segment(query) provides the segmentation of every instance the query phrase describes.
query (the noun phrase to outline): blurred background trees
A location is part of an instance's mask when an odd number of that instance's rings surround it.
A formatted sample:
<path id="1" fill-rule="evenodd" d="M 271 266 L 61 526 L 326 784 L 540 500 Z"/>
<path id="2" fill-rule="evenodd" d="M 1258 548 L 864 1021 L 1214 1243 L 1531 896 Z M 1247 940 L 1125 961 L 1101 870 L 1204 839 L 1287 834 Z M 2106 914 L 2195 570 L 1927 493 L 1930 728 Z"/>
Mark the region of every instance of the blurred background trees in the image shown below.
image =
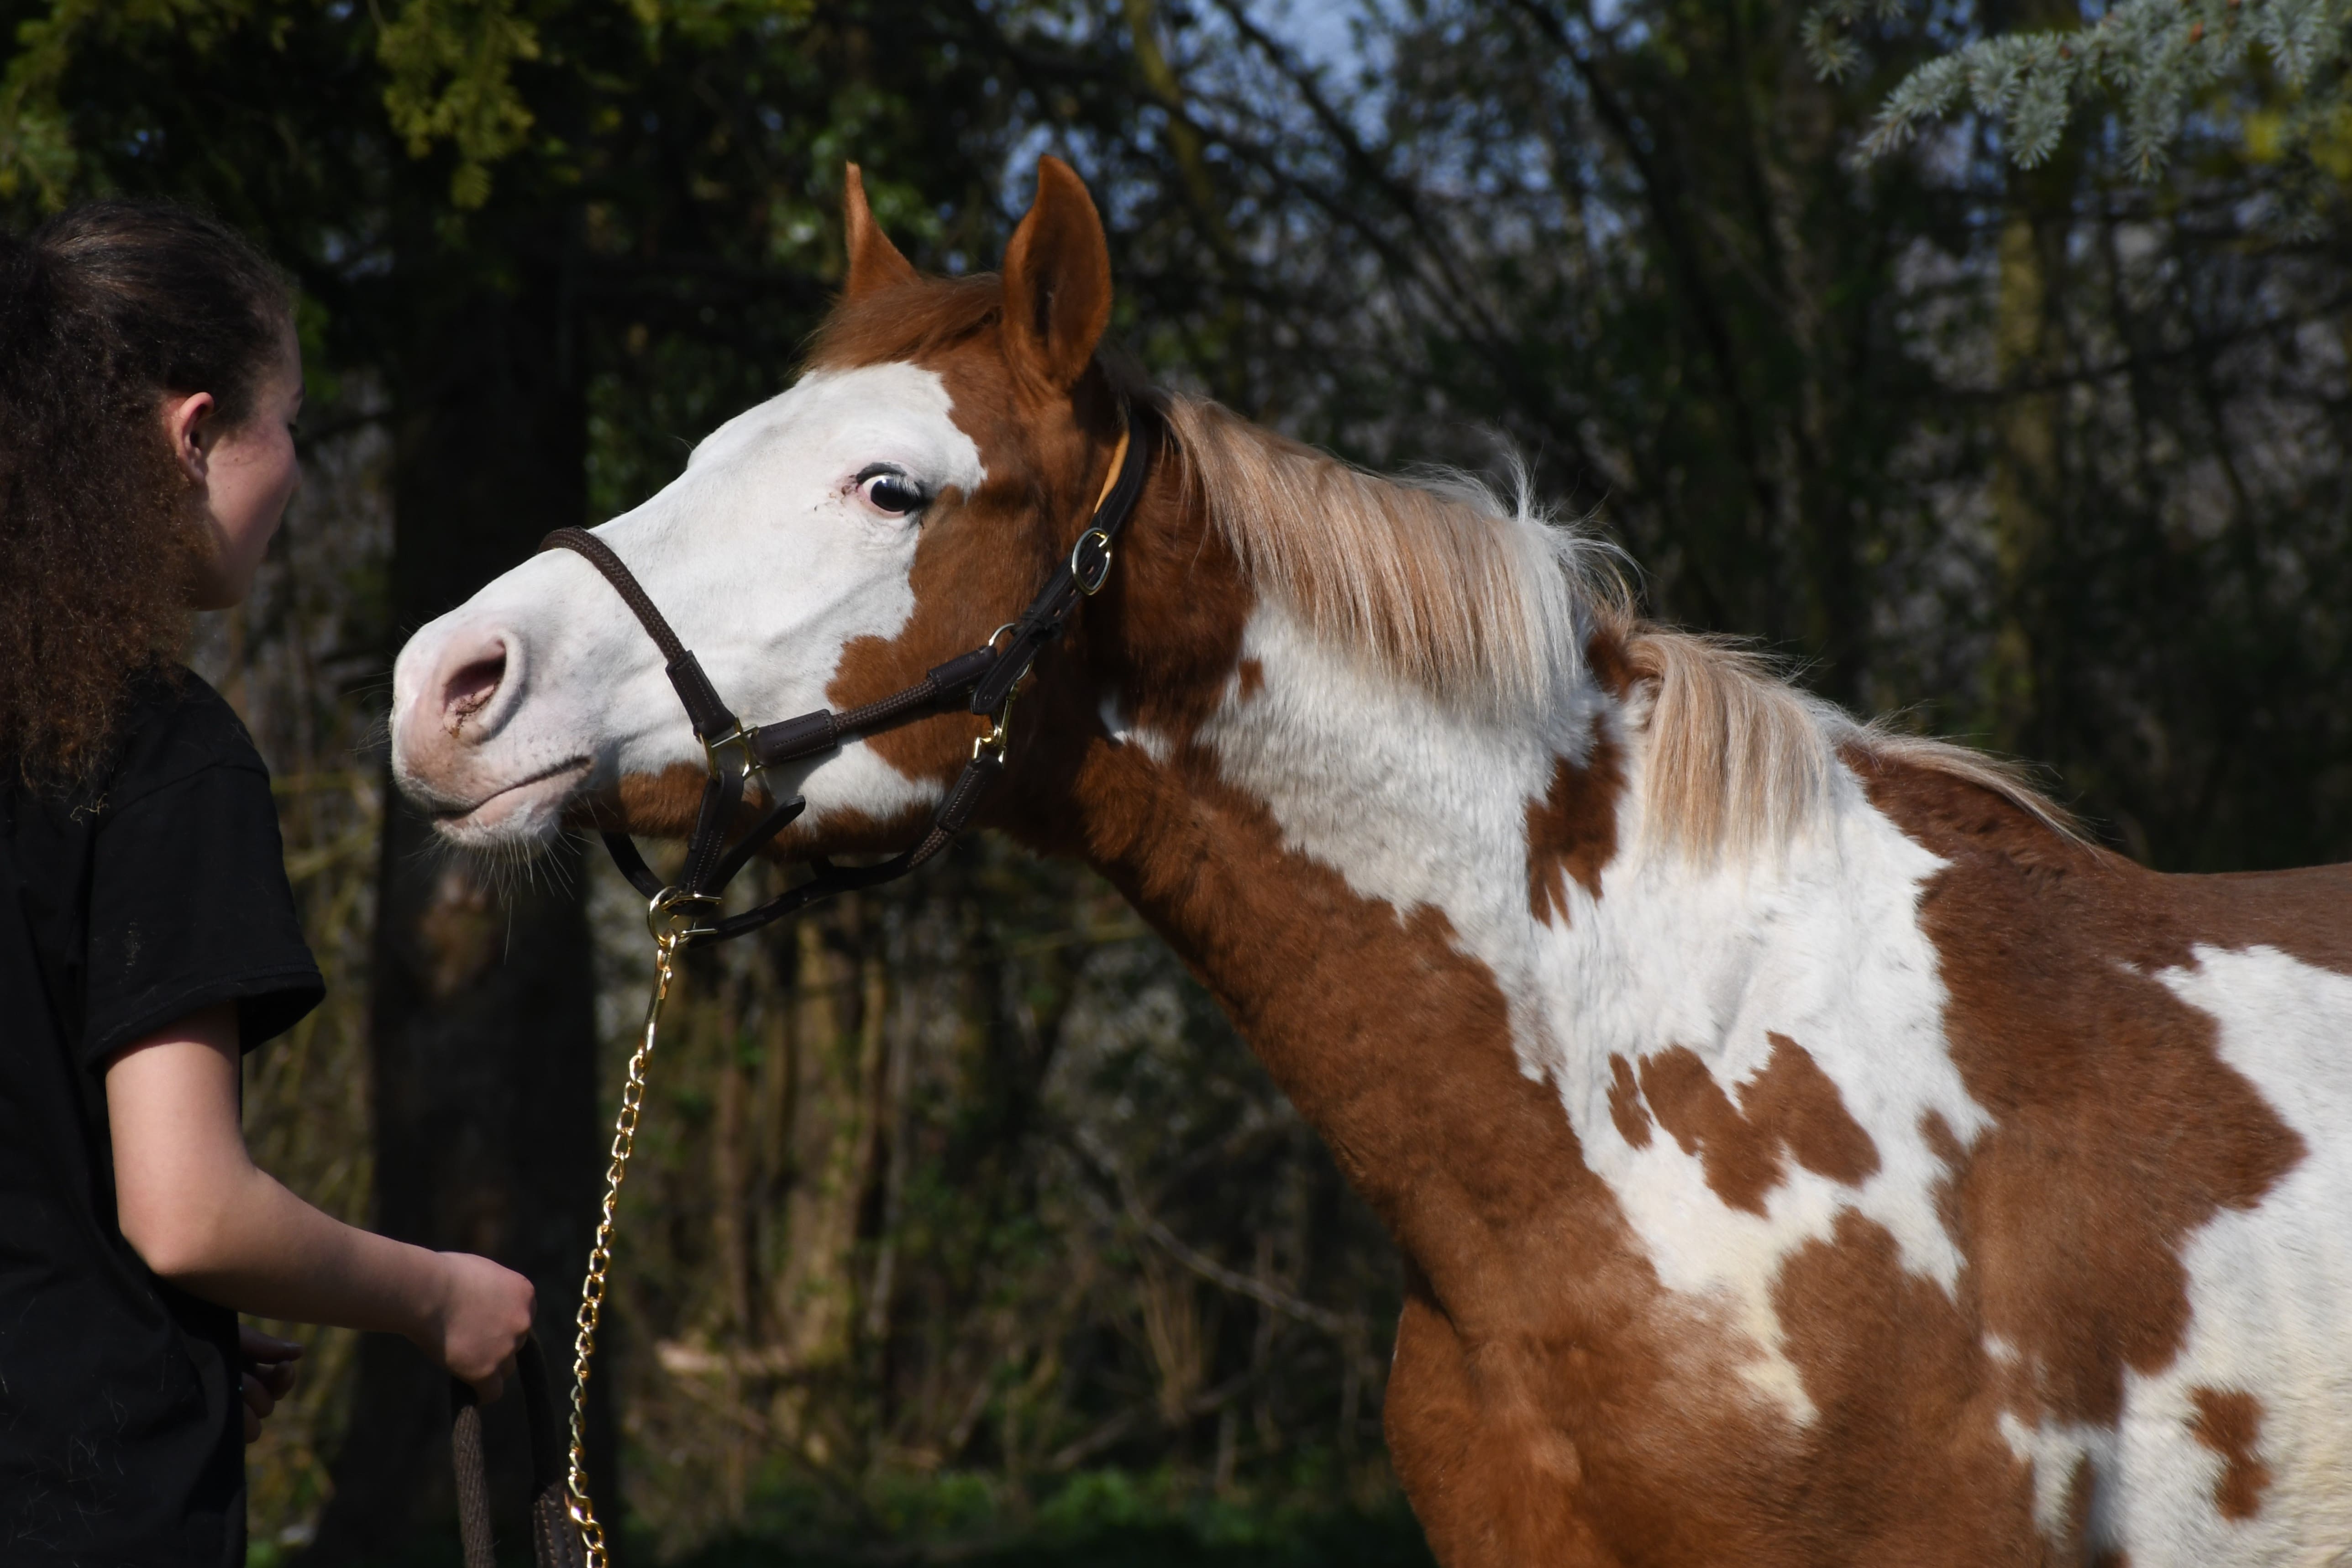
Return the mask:
<path id="1" fill-rule="evenodd" d="M 840 165 L 858 159 L 885 223 L 919 264 L 951 273 L 992 265 L 1045 149 L 1087 174 L 1112 232 L 1122 342 L 1152 373 L 1369 463 L 1528 461 L 1540 493 L 1626 543 L 1658 615 L 1757 638 L 1833 698 L 2049 763 L 2061 791 L 2127 852 L 2166 869 L 2259 868 L 2352 853 L 2347 407 L 2341 8 L 2319 0 L 2246 0 L 2245 25 L 2316 18 L 2298 70 L 2240 38 L 2220 68 L 2177 59 L 2209 6 L 2112 8 L 2174 63 L 2156 107 L 2081 70 L 2026 68 L 2110 15 L 2096 0 L 0 0 L 15 45 L 0 86 L 0 193 L 16 223 L 92 190 L 170 193 L 247 225 L 302 284 L 308 484 L 254 601 L 206 626 L 195 658 L 247 715 L 278 774 L 295 881 L 334 991 L 325 1010 L 250 1066 L 248 1124 L 264 1162 L 338 1212 L 530 1269 L 562 1346 L 618 1058 L 639 1009 L 646 960 L 631 894 L 578 846 L 524 870 L 446 859 L 384 790 L 380 719 L 399 642 L 563 522 L 602 520 L 658 489 L 711 425 L 783 384 L 839 274 Z M 925 875 L 694 961 L 625 1207 L 604 1447 L 642 1557 L 997 1551 L 1003 1560 L 1416 1561 L 1378 1442 L 1395 1265 L 1316 1144 L 1170 956 L 1089 876 L 974 841 Z M 408 1347 L 327 1335 L 254 1462 L 257 1562 L 428 1559 L 450 1539 L 436 1384 Z"/>

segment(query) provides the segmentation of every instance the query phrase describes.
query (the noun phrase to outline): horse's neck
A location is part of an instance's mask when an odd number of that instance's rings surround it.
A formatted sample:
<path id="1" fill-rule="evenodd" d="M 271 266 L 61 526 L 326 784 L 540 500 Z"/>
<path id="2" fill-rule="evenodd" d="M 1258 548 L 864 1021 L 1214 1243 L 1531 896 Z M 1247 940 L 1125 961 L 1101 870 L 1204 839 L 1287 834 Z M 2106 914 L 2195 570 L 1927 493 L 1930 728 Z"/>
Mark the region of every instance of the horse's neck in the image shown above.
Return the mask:
<path id="1" fill-rule="evenodd" d="M 1097 863 L 1193 964 L 1265 1061 L 1423 1267 L 1505 1225 L 1586 1226 L 1596 1247 L 1631 1220 L 1651 1245 L 1679 1250 L 1667 1218 L 1627 1213 L 1658 1123 L 1687 1149 L 1708 1117 L 1739 1119 L 1743 1087 L 1819 1068 L 1847 1079 L 1934 1022 L 1937 982 L 1913 918 L 1918 883 L 1934 864 L 1840 779 L 1825 821 L 1796 845 L 1698 870 L 1640 820 L 1643 737 L 1627 708 L 1595 680 L 1564 689 L 1546 712 L 1505 719 L 1479 703 L 1444 702 L 1311 636 L 1276 603 L 1250 608 L 1220 685 L 1181 704 L 1118 696 L 1115 740 L 1082 773 L 1078 804 Z M 1895 1141 L 1916 1142 L 1921 1111 L 1936 1111 L 1965 1135 L 1970 1113 L 1955 1082 L 1906 1089 Z M 1753 1198 L 1711 1160 L 1685 1163 L 1717 1192 L 1678 1195 L 1745 1218 Z M 1181 737 L 1132 717 L 1155 708 L 1200 716 Z M 1788 1039 L 1802 1039 L 1806 1064 L 1775 1057 Z M 1833 1147 L 1814 1164 L 1864 1161 Z"/>
<path id="2" fill-rule="evenodd" d="M 1252 611 L 1217 690 L 1178 702 L 1120 693 L 1112 745 L 1095 747 L 1077 778 L 1076 810 L 1095 862 L 1195 967 L 1274 1075 L 1410 1252 L 1434 1277 L 1467 1239 L 1461 1201 L 1496 1223 L 1517 1224 L 1580 1179 L 1556 1098 L 1521 1070 L 1507 983 L 1482 956 L 1526 905 L 1525 802 L 1510 781 L 1545 766 L 1546 741 L 1480 722 L 1387 682 L 1346 654 L 1316 645 L 1277 608 Z M 1182 736 L 1154 729 L 1153 711 L 1199 716 Z M 1432 1193 L 1467 1182 L 1476 1196 L 1433 1207 Z M 1516 1167 L 1508 1179 L 1490 1179 L 1477 1168 L 1492 1157 Z"/>

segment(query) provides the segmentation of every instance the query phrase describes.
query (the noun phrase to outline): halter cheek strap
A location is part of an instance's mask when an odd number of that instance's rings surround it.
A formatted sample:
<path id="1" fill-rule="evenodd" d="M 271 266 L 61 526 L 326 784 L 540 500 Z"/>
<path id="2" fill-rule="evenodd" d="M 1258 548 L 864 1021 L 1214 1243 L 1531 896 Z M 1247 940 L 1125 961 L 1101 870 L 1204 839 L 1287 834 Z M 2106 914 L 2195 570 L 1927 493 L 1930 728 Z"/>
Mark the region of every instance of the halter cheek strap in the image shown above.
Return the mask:
<path id="1" fill-rule="evenodd" d="M 921 681 L 869 704 L 842 711 L 822 710 L 746 730 L 629 569 L 605 542 L 582 528 L 559 528 L 543 538 L 541 549 L 567 549 L 583 557 L 610 582 L 664 654 L 667 674 L 706 753 L 707 775 L 683 872 L 676 884 L 664 883 L 625 833 L 602 834 L 615 864 L 649 902 L 648 921 L 656 935 L 691 945 L 730 938 L 783 917 L 836 894 L 895 880 L 936 856 L 964 829 L 1004 769 L 1009 705 L 1039 653 L 1063 635 L 1079 605 L 1107 582 L 1117 542 L 1140 497 L 1159 432 L 1156 410 L 1131 404 L 1088 526 L 1020 617 L 980 646 L 929 671 Z M 845 742 L 959 709 L 993 719 L 992 732 L 979 740 L 917 846 L 875 864 L 845 868 L 820 857 L 810 862 L 816 874 L 768 904 L 737 915 L 718 917 L 723 890 L 754 853 L 803 811 L 804 800 L 779 801 L 731 846 L 726 841 L 751 773 L 834 750 Z"/>

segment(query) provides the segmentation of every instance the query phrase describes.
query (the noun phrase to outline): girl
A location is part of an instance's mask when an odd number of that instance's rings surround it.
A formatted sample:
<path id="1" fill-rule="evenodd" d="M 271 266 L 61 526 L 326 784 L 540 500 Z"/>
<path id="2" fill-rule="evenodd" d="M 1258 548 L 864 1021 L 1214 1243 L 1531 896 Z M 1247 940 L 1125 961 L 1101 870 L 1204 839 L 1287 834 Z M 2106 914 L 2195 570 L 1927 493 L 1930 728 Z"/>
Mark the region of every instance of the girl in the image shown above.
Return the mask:
<path id="1" fill-rule="evenodd" d="M 532 1321 L 532 1286 L 488 1260 L 412 1247 L 339 1224 L 252 1166 L 240 1135 L 239 1058 L 299 1020 L 323 993 L 293 908 L 266 769 L 239 721 L 218 695 L 173 659 L 190 611 L 232 606 L 246 595 L 299 476 L 290 429 L 303 393 L 287 285 L 244 241 L 216 223 L 162 205 L 105 201 L 61 215 L 24 241 L 0 238 L 0 1558 L 10 1563 L 241 1565 L 246 1558 L 241 1445 L 289 1385 L 295 1346 L 238 1331 L 237 1312 L 400 1333 L 491 1396 Z"/>

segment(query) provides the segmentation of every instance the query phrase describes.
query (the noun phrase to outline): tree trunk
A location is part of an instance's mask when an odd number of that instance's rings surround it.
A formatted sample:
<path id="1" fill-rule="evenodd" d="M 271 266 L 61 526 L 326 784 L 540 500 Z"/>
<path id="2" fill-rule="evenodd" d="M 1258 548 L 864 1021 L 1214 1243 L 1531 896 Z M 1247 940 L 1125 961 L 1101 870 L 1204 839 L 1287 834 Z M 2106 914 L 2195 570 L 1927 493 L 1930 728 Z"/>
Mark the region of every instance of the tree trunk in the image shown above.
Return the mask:
<path id="1" fill-rule="evenodd" d="M 2055 312 L 2081 155 L 2072 137 L 2036 169 L 2010 171 L 2008 201 L 1998 242 L 1994 329 L 1995 360 L 2003 394 L 1996 415 L 1991 487 L 1999 606 L 1987 683 L 1992 744 L 2002 753 L 2031 756 L 2043 750 L 2038 727 L 2044 716 L 2038 673 L 2048 654 L 2037 635 L 2048 617 L 2042 586 L 2061 499 L 2060 397 L 2050 386 L 2064 361 Z M 2071 0 L 2013 0 L 1988 14 L 1989 21 L 2004 28 L 2067 26 L 2080 21 Z"/>
<path id="2" fill-rule="evenodd" d="M 825 939 L 828 922 L 806 918 L 799 923 L 794 1022 L 800 1068 L 795 1184 L 786 1207 L 791 1256 L 778 1288 L 775 1312 L 795 1368 L 837 1365 L 849 1354 L 856 1295 L 853 1263 L 859 1218 L 874 1172 L 876 1134 L 873 1102 L 882 1066 L 883 998 L 878 963 L 857 953 L 839 950 Z"/>
<path id="3" fill-rule="evenodd" d="M 598 1170 L 594 1002 L 581 845 L 569 840 L 530 869 L 479 865 L 436 846 L 427 822 L 387 791 L 374 966 L 371 1052 L 374 1093 L 374 1225 L 387 1234 L 432 1248 L 479 1252 L 528 1274 L 538 1288 L 540 1338 L 559 1379 L 570 1367 L 571 1322 L 591 1230 Z M 488 579 L 530 555 L 545 531 L 585 520 L 585 403 L 572 357 L 562 230 L 549 224 L 518 266 L 511 295 L 479 287 L 410 286 L 421 325 L 396 374 L 397 437 L 391 622 L 404 633 L 461 601 Z M 426 1537 L 454 1535 L 446 1377 L 410 1344 L 374 1335 L 363 1344 L 352 1412 L 310 1565 L 363 1562 L 404 1554 Z M 527 1539 L 528 1463 L 518 1398 L 488 1412 L 492 1494 L 505 1540 Z M 608 1462 L 599 1465 L 598 1503 L 609 1527 L 620 1513 Z M 609 1427 L 599 1399 L 599 1448 L 609 1458 Z"/>

